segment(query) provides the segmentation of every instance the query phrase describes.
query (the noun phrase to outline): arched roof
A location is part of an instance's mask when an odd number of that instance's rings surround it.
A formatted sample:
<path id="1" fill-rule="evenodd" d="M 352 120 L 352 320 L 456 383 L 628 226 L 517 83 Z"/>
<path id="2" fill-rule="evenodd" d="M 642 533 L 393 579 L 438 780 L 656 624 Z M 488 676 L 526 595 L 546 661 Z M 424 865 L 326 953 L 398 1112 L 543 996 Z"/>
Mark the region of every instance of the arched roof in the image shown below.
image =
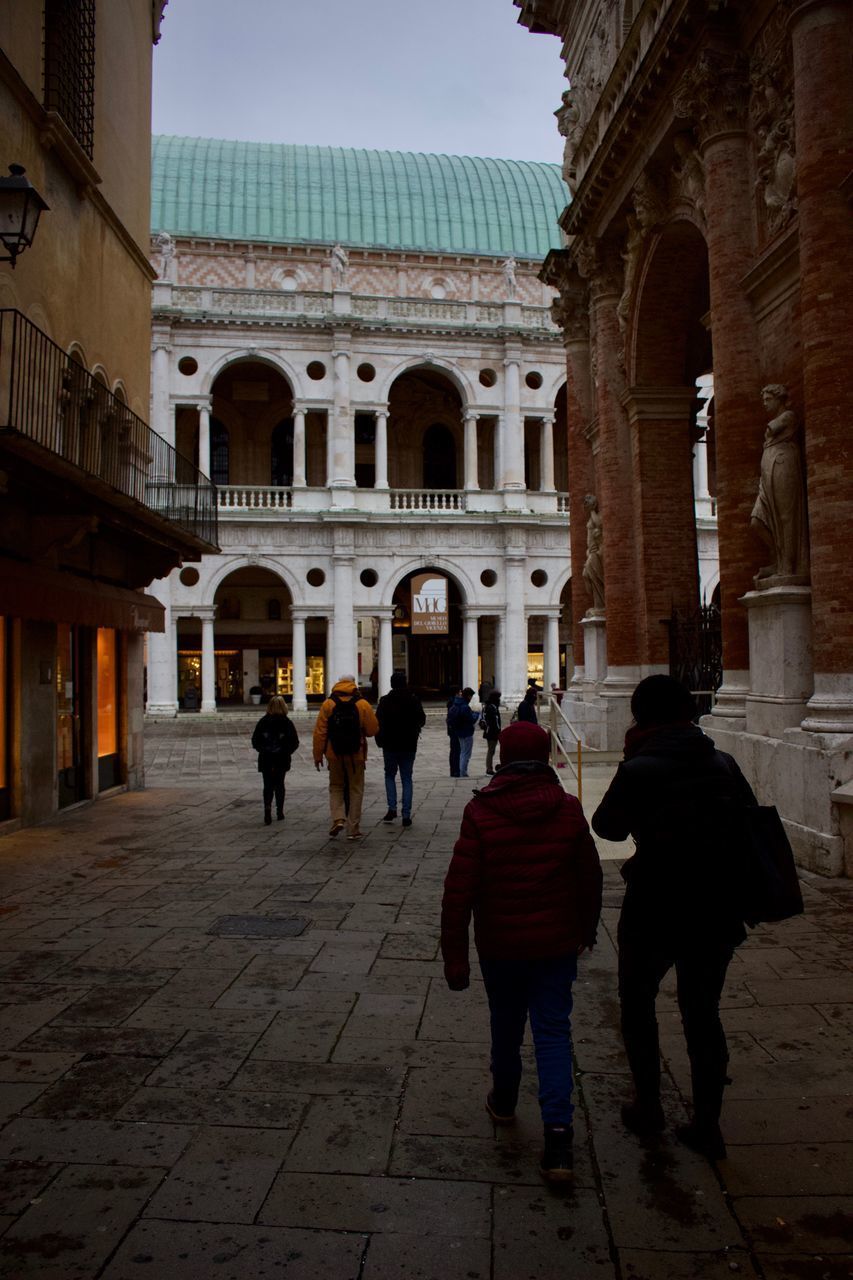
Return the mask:
<path id="1" fill-rule="evenodd" d="M 561 243 L 556 220 L 570 199 L 557 165 L 548 163 L 288 144 L 278 144 L 162 136 L 153 138 L 152 193 L 152 230 L 180 236 L 290 243 L 338 243 L 358 247 L 533 258 L 542 258 Z"/>

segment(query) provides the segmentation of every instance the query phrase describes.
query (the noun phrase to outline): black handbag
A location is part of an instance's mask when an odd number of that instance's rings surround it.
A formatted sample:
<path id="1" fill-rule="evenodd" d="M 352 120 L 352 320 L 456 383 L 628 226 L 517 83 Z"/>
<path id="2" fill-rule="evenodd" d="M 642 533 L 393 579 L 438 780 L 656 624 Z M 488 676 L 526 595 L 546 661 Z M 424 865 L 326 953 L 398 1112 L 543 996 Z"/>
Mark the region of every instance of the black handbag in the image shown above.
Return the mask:
<path id="1" fill-rule="evenodd" d="M 748 806 L 739 811 L 740 858 L 739 862 L 742 918 L 750 928 L 761 922 L 780 921 L 803 913 L 804 906 L 793 852 L 776 806 Z"/>

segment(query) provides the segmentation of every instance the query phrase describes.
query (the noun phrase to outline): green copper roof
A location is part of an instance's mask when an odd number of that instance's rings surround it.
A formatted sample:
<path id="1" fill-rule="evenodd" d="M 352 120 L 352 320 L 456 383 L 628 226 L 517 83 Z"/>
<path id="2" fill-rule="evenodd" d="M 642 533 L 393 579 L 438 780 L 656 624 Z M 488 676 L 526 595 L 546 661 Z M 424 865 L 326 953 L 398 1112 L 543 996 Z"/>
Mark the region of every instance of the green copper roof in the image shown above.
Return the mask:
<path id="1" fill-rule="evenodd" d="M 301 145 L 258 143 L 162 136 L 153 139 L 152 229 L 182 236 L 292 243 L 313 242 L 424 251 L 541 258 L 561 243 L 556 221 L 569 199 L 557 164 Z"/>

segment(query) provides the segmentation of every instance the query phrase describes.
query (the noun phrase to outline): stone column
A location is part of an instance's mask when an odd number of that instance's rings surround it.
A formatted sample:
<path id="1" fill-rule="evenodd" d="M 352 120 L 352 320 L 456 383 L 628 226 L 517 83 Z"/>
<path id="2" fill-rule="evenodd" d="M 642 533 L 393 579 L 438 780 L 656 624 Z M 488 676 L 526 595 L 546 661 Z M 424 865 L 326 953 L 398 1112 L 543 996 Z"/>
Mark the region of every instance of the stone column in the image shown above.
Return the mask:
<path id="1" fill-rule="evenodd" d="M 355 487 L 354 463 L 354 430 L 350 406 L 350 355 L 347 349 L 334 350 L 334 409 L 331 421 L 331 466 L 330 487 Z"/>
<path id="2" fill-rule="evenodd" d="M 544 661 L 544 685 L 546 693 L 550 692 L 550 687 L 552 682 L 559 686 L 560 680 L 559 647 L 559 614 L 548 614 L 545 620 L 546 625 L 543 657 Z"/>
<path id="3" fill-rule="evenodd" d="M 466 610 L 464 615 L 463 628 L 463 642 L 462 673 L 463 685 L 476 691 L 479 685 L 478 670 L 479 643 L 478 626 L 479 614 Z"/>
<path id="4" fill-rule="evenodd" d="M 754 263 L 753 220 L 743 214 L 753 206 L 754 194 L 747 131 L 748 79 L 738 54 L 705 48 L 675 94 L 676 113 L 695 122 L 705 172 L 705 200 L 714 376 L 718 527 L 724 679 L 712 714 L 733 720 L 732 728 L 744 728 L 749 657 L 747 615 L 739 600 L 750 590 L 760 551 L 749 523 L 757 488 L 762 440 L 760 405 L 757 394 L 761 379 L 754 315 L 742 281 Z"/>
<path id="5" fill-rule="evenodd" d="M 335 551 L 333 555 L 335 664 L 333 680 L 344 674 L 357 675 L 356 650 L 356 635 L 353 608 L 353 571 L 354 557 L 352 553 Z"/>
<path id="6" fill-rule="evenodd" d="M 198 468 L 206 477 L 210 478 L 211 468 L 210 429 L 210 400 L 198 402 L 199 423 L 198 428 Z"/>
<path id="7" fill-rule="evenodd" d="M 202 668 L 201 711 L 211 713 L 216 711 L 215 678 L 214 609 L 212 608 L 202 616 L 202 645 L 201 662 Z"/>
<path id="8" fill-rule="evenodd" d="M 554 417 L 545 415 L 541 420 L 540 441 L 540 490 L 549 493 L 555 492 L 554 441 Z"/>
<path id="9" fill-rule="evenodd" d="M 479 490 L 478 461 L 478 414 L 470 409 L 465 411 L 464 418 L 464 455 L 465 489 L 470 491 Z"/>
<path id="10" fill-rule="evenodd" d="M 166 340 L 158 342 L 155 338 L 152 366 L 152 394 L 151 399 L 152 407 L 151 426 L 154 431 L 174 447 L 175 439 L 175 422 L 170 403 L 170 361 L 171 345 Z"/>
<path id="11" fill-rule="evenodd" d="M 293 472 L 292 481 L 293 487 L 306 487 L 306 430 L 305 426 L 306 412 L 303 407 L 294 405 L 293 464 Z"/>
<path id="12" fill-rule="evenodd" d="M 392 613 L 390 609 L 379 613 L 378 687 L 380 696 L 384 695 L 390 689 L 390 680 L 393 673 L 393 644 Z"/>
<path id="13" fill-rule="evenodd" d="M 306 614 L 291 610 L 292 637 L 292 711 L 307 711 L 306 677 L 307 671 L 306 638 Z"/>
<path id="14" fill-rule="evenodd" d="M 505 614 L 497 614 L 495 618 L 495 679 L 496 685 L 506 696 L 507 690 L 506 678 L 507 672 L 505 653 L 506 647 L 505 643 L 506 631 L 506 625 Z"/>
<path id="15" fill-rule="evenodd" d="M 524 456 L 524 433 L 520 405 L 520 355 L 508 351 L 504 363 L 504 406 L 500 421 L 501 439 L 500 451 L 502 470 L 499 487 L 512 491 L 525 491 Z"/>
<path id="16" fill-rule="evenodd" d="M 525 609 L 525 578 L 526 556 L 522 551 L 508 549 L 505 553 L 506 609 L 506 626 L 504 636 L 504 692 L 513 697 L 524 692 L 527 684 L 527 623 Z"/>
<path id="17" fill-rule="evenodd" d="M 324 674 L 326 691 L 329 694 L 340 673 L 335 668 L 336 657 L 335 652 L 335 642 L 334 619 L 333 615 L 326 615 L 326 645 Z"/>
<path id="18" fill-rule="evenodd" d="M 152 715 L 175 717 L 178 711 L 177 690 L 177 626 L 171 610 L 169 579 L 154 581 L 147 589 L 165 606 L 165 631 L 161 633 L 149 633 L 147 637 L 147 700 L 146 711 Z"/>
<path id="19" fill-rule="evenodd" d="M 803 405 L 810 529 L 814 686 L 803 728 L 815 732 L 852 733 L 853 727 L 853 566 L 846 538 L 839 533 L 853 524 L 853 472 L 849 438 L 853 421 L 853 294 L 849 281 L 849 265 L 853 257 L 853 223 L 850 206 L 850 174 L 853 169 L 853 82 L 850 71 L 851 0 L 806 0 L 795 5 L 790 24 L 794 69 L 794 108 L 798 196 Z M 841 263 L 848 265 L 848 273 L 838 270 Z"/>
<path id="20" fill-rule="evenodd" d="M 379 489 L 389 489 L 388 473 L 387 425 L 389 414 L 387 408 L 376 411 L 375 418 L 375 481 L 374 488 Z"/>

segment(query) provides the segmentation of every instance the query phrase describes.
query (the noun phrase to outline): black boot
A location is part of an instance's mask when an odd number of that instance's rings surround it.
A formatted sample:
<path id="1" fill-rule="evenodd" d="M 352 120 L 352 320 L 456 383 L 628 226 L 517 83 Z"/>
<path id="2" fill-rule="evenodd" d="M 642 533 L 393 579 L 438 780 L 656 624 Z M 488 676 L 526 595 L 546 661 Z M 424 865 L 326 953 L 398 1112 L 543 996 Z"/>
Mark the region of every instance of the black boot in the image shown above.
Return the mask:
<path id="1" fill-rule="evenodd" d="M 270 806 L 265 806 L 264 811 L 264 825 L 270 825 L 272 821 L 271 810 Z"/>
<path id="2" fill-rule="evenodd" d="M 540 1171 L 546 1180 L 553 1183 L 570 1181 L 573 1177 L 573 1130 L 571 1125 L 546 1125 L 544 1131 L 544 1148 L 540 1162 Z"/>
<path id="3" fill-rule="evenodd" d="M 278 821 L 284 820 L 284 812 L 283 807 L 279 806 L 277 810 L 276 816 Z"/>
<path id="4" fill-rule="evenodd" d="M 621 1116 L 624 1126 L 631 1132 L 641 1137 L 646 1137 L 661 1132 L 665 1127 L 665 1119 L 659 1099 L 638 1099 L 633 1102 L 623 1104 L 621 1108 Z"/>

